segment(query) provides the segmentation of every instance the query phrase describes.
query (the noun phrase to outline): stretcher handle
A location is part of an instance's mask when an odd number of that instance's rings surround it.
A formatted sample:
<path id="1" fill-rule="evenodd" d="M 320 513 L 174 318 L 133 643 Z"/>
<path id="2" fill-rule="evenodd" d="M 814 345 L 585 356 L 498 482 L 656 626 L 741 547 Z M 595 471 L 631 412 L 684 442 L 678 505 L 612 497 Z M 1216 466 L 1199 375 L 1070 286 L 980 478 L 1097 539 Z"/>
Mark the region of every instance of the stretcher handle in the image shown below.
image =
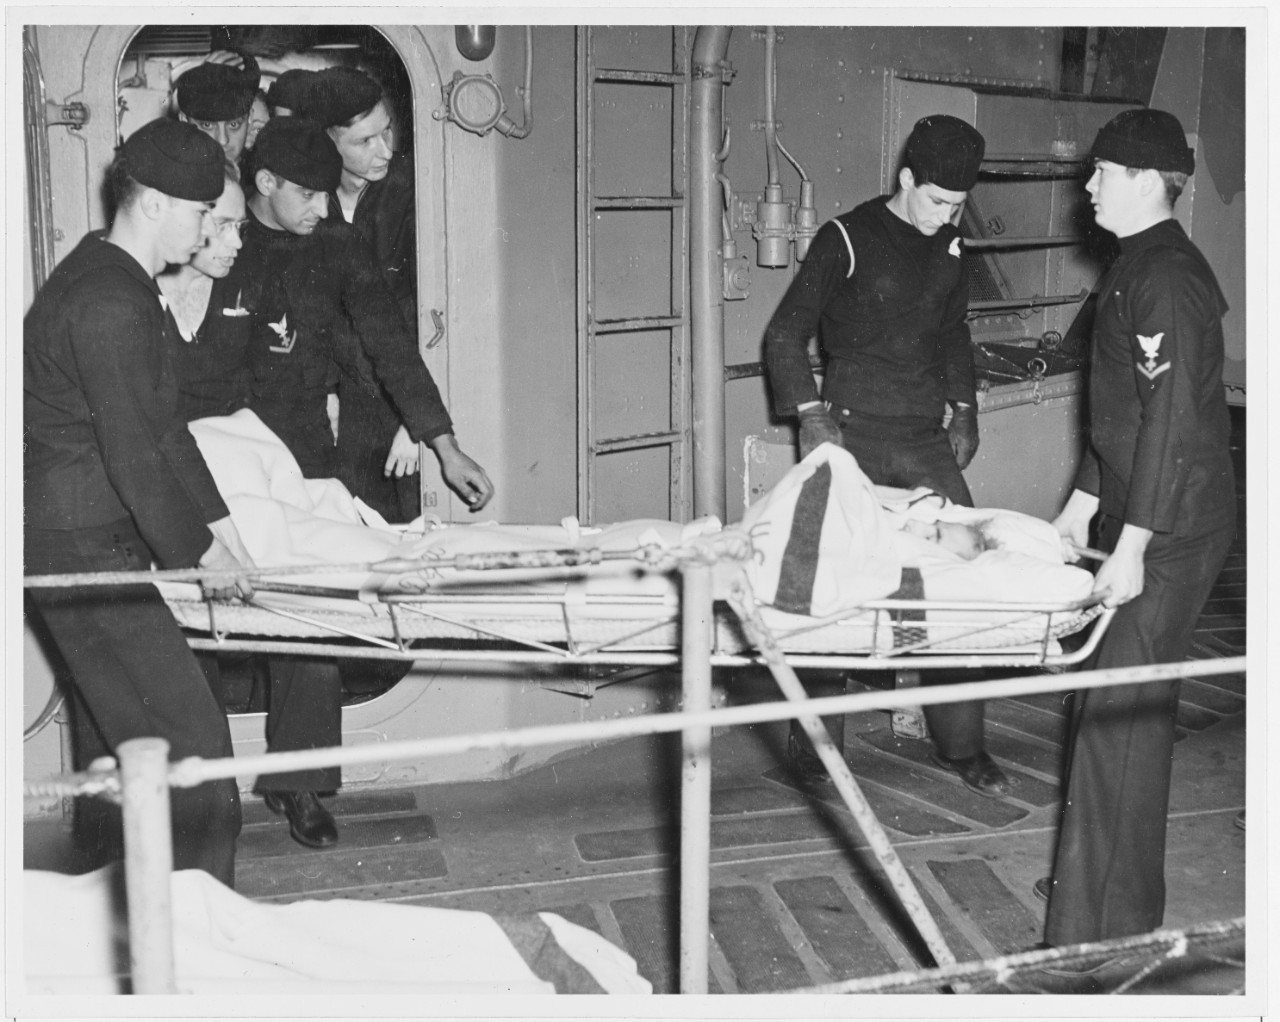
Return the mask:
<path id="1" fill-rule="evenodd" d="M 1109 555 L 1105 552 L 1090 547 L 1069 543 L 1070 546 L 1080 557 L 1098 561 L 1105 561 Z"/>
<path id="2" fill-rule="evenodd" d="M 372 572 L 387 574 L 409 573 L 429 569 L 451 568 L 459 571 L 575 567 L 598 564 L 610 560 L 637 560 L 644 548 L 633 551 L 610 551 L 597 548 L 566 548 L 508 552 L 498 551 L 459 554 L 449 559 L 431 560 L 393 557 L 374 562 L 369 567 Z"/>

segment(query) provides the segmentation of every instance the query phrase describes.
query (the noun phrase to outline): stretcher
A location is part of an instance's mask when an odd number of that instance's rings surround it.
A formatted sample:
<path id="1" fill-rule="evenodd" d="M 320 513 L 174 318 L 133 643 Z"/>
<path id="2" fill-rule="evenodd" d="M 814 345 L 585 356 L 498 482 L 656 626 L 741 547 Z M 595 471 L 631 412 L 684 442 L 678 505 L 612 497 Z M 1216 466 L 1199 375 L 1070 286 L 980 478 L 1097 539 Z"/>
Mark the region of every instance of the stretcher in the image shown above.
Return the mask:
<path id="1" fill-rule="evenodd" d="M 388 526 L 335 480 L 305 479 L 288 449 L 248 410 L 190 425 L 245 544 L 260 569 L 247 602 L 207 602 L 192 572 L 156 571 L 152 577 L 195 648 L 374 658 L 538 661 L 653 665 L 678 661 L 682 617 L 682 566 L 692 560 L 717 565 L 720 579 L 712 611 L 711 663 L 720 667 L 758 662 L 760 652 L 726 597 L 729 576 L 739 578 L 775 647 L 797 667 L 868 668 L 1062 666 L 1085 659 L 1110 621 L 1092 596 L 1090 573 L 1062 563 L 1059 538 L 1048 524 L 1015 513 L 952 507 L 932 493 L 873 488 L 849 453 L 825 444 L 794 468 L 732 528 L 711 517 L 683 524 L 644 518 L 592 528 L 567 518 L 558 525 L 456 524 L 422 521 L 408 527 Z M 913 536 L 912 522 L 977 526 L 996 546 L 967 561 Z M 1088 641 L 1069 651 L 1059 641 L 1097 619 Z"/>
<path id="2" fill-rule="evenodd" d="M 872 487 L 849 454 L 827 444 L 805 459 L 734 527 L 724 529 L 714 517 L 683 524 L 647 518 L 589 528 L 570 518 L 555 526 L 421 522 L 407 528 L 386 526 L 333 480 L 305 480 L 281 443 L 248 411 L 191 426 L 249 550 L 259 565 L 280 565 L 280 574 L 258 581 L 253 599 L 243 603 L 206 602 L 197 584 L 158 582 L 171 610 L 196 647 L 409 659 L 430 657 L 632 663 L 675 662 L 679 649 L 681 612 L 680 564 L 693 558 L 741 574 L 775 643 L 797 666 L 861 667 L 928 666 L 1054 666 L 1078 662 L 1089 654 L 1109 619 L 1091 596 L 1091 575 L 1061 562 L 1058 537 L 1047 524 L 1009 513 L 982 512 L 982 526 L 1000 545 L 968 563 L 903 533 L 906 519 L 967 521 L 977 511 L 950 507 L 934 495 Z M 713 608 L 712 663 L 723 666 L 753 662 L 759 655 L 722 595 Z M 1066 652 L 1058 640 L 1101 618 L 1084 646 Z"/>
<path id="3" fill-rule="evenodd" d="M 391 563 L 400 573 L 379 572 L 386 584 L 355 589 L 276 580 L 260 582 L 251 601 L 239 603 L 205 601 L 197 585 L 159 582 L 171 612 L 198 648 L 272 652 L 302 652 L 399 659 L 527 659 L 589 663 L 675 663 L 679 647 L 681 600 L 678 574 L 653 565 L 687 556 L 731 556 L 727 549 L 742 538 L 723 533 L 681 546 L 637 546 L 630 554 L 594 564 L 574 564 L 582 550 L 549 547 L 533 553 L 546 567 L 529 567 L 529 550 L 495 551 L 487 565 L 458 568 L 449 583 L 413 592 L 422 569 L 401 559 Z M 856 609 L 823 616 L 796 615 L 762 604 L 757 609 L 779 648 L 796 667 L 862 668 L 956 666 L 958 657 L 971 666 L 1060 666 L 1080 662 L 1092 652 L 1111 616 L 1093 598 L 1030 603 L 886 598 L 865 601 Z M 759 656 L 730 607 L 719 601 L 714 604 L 711 660 L 718 667 L 755 662 Z M 1086 642 L 1068 652 L 1059 641 L 1098 620 Z"/>

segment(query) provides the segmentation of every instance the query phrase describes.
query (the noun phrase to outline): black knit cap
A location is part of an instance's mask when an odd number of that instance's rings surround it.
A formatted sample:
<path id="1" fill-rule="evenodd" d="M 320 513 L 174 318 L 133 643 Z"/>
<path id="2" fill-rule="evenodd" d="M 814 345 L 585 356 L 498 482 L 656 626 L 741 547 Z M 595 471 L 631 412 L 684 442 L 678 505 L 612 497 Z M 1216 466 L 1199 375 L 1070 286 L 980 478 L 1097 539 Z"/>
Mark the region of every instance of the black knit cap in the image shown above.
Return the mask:
<path id="1" fill-rule="evenodd" d="M 1106 160 L 1129 168 L 1179 172 L 1190 175 L 1195 171 L 1195 152 L 1187 145 L 1183 127 L 1176 116 L 1168 112 L 1151 109 L 1135 109 L 1119 113 L 1100 129 L 1090 153 L 1094 160 Z"/>
<path id="2" fill-rule="evenodd" d="M 327 192 L 335 190 L 339 184 L 343 163 L 336 146 L 321 126 L 311 119 L 289 116 L 272 118 L 262 129 L 252 150 L 253 172 L 266 169 L 304 188 Z"/>
<path id="3" fill-rule="evenodd" d="M 176 198 L 200 202 L 216 201 L 224 188 L 225 156 L 220 145 L 193 124 L 162 118 L 146 123 L 127 138 L 118 151 L 130 176 L 140 184 Z"/>
<path id="4" fill-rule="evenodd" d="M 267 93 L 267 103 L 271 108 L 282 107 L 297 115 L 304 108 L 305 100 L 311 81 L 317 72 L 305 69 L 295 68 L 284 71 L 276 78 Z"/>
<path id="5" fill-rule="evenodd" d="M 912 172 L 917 184 L 930 183 L 949 191 L 968 192 L 976 182 L 985 150 L 985 139 L 973 126 L 956 117 L 943 114 L 928 115 L 916 122 L 906 144 L 906 165 Z"/>
<path id="6" fill-rule="evenodd" d="M 382 97 L 382 87 L 366 74 L 353 68 L 333 67 L 316 72 L 314 77 L 308 81 L 306 94 L 302 102 L 302 112 L 326 128 L 343 124 L 360 114 L 371 109 Z"/>
<path id="7" fill-rule="evenodd" d="M 203 63 L 187 71 L 177 81 L 177 103 L 179 110 L 189 118 L 202 121 L 227 121 L 247 116 L 257 91 L 260 77 L 258 65 L 252 56 L 243 56 L 243 69 L 226 64 Z"/>

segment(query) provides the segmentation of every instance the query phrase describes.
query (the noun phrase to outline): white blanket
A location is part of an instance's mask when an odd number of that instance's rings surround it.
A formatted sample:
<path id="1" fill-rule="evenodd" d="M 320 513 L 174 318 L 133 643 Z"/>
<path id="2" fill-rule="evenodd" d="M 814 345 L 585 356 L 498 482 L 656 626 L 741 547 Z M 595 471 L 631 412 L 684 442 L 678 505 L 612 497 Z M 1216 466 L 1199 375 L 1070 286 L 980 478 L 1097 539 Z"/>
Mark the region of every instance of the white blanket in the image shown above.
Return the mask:
<path id="1" fill-rule="evenodd" d="M 918 570 L 925 600 L 1030 603 L 1068 603 L 1087 597 L 1092 589 L 1092 574 L 1063 562 L 1059 537 L 1051 524 L 1010 510 L 962 508 L 927 490 L 906 491 L 873 486 L 850 452 L 831 444 L 822 444 L 795 466 L 746 513 L 741 526 L 750 533 L 761 555 L 747 569 L 758 597 L 783 612 L 823 617 L 853 610 L 867 601 L 894 595 L 906 579 L 904 569 Z M 907 519 L 979 524 L 995 544 L 970 560 L 902 530 Z"/>
<path id="2" fill-rule="evenodd" d="M 402 543 L 402 536 L 335 479 L 305 479 L 298 464 L 283 442 L 252 412 L 246 409 L 231 415 L 197 420 L 188 424 L 249 553 L 259 566 L 289 566 L 323 563 L 339 564 L 373 562 L 392 555 Z M 359 588 L 368 580 L 368 572 L 295 579 L 340 588 Z"/>
<path id="3" fill-rule="evenodd" d="M 264 994 L 456 995 L 556 993 L 555 985 L 536 976 L 499 924 L 485 913 L 342 899 L 275 904 L 257 903 L 235 893 L 201 870 L 184 870 L 171 874 L 175 975 L 179 993 L 209 995 Z M 34 870 L 24 872 L 25 926 L 22 943 L 27 994 L 111 994 L 126 992 L 130 956 L 120 862 L 78 877 Z M 652 993 L 631 956 L 591 931 L 549 913 L 538 913 L 561 949 L 607 993 Z"/>
<path id="4" fill-rule="evenodd" d="M 451 527 L 419 519 L 405 527 L 392 527 L 335 479 L 306 479 L 285 444 L 251 411 L 243 410 L 232 415 L 198 420 L 189 425 L 245 545 L 257 564 L 263 567 L 376 562 L 391 557 L 424 562 L 423 569 L 392 575 L 365 571 L 288 577 L 291 581 L 340 589 L 421 592 L 463 581 L 506 585 L 555 577 L 544 569 L 461 574 L 443 562 L 463 554 L 595 549 L 626 553 L 648 544 L 670 547 L 722 527 L 713 516 L 684 524 L 645 519 L 589 528 L 568 517 L 558 525 L 500 525 L 492 521 Z M 618 559 L 584 570 L 567 569 L 562 574 L 589 574 L 592 589 L 616 594 L 669 592 L 669 580 L 643 572 L 636 563 Z"/>

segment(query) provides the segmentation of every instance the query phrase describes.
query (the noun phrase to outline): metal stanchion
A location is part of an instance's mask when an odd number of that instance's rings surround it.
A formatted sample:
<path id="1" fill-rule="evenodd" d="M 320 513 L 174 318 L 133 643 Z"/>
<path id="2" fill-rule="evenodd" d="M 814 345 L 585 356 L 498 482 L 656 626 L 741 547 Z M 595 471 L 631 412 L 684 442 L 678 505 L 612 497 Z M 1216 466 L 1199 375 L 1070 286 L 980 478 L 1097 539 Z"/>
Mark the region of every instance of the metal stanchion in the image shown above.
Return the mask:
<path id="1" fill-rule="evenodd" d="M 710 879 L 711 727 L 697 726 L 684 729 L 681 803 L 680 886 L 680 992 L 687 994 L 705 994 L 708 990 L 709 892 Z M 682 668 L 683 699 L 685 712 L 705 712 L 711 709 L 712 568 L 709 564 L 690 562 L 683 567 Z"/>
<path id="2" fill-rule="evenodd" d="M 132 981 L 134 994 L 176 994 L 170 880 L 173 866 L 168 775 L 168 742 L 162 738 L 146 737 L 123 741 L 118 748 L 122 786 L 127 908 Z"/>
<path id="3" fill-rule="evenodd" d="M 836 748 L 819 716 L 804 715 L 796 718 L 804 729 L 831 780 L 862 831 L 903 906 L 939 966 L 954 965 L 955 958 L 927 906 L 852 774 L 840 751 Z M 729 601 L 753 644 L 760 650 L 775 681 L 787 699 L 794 703 L 806 703 L 807 695 L 798 677 L 778 648 L 756 610 L 745 580 L 741 579 L 729 592 Z"/>

